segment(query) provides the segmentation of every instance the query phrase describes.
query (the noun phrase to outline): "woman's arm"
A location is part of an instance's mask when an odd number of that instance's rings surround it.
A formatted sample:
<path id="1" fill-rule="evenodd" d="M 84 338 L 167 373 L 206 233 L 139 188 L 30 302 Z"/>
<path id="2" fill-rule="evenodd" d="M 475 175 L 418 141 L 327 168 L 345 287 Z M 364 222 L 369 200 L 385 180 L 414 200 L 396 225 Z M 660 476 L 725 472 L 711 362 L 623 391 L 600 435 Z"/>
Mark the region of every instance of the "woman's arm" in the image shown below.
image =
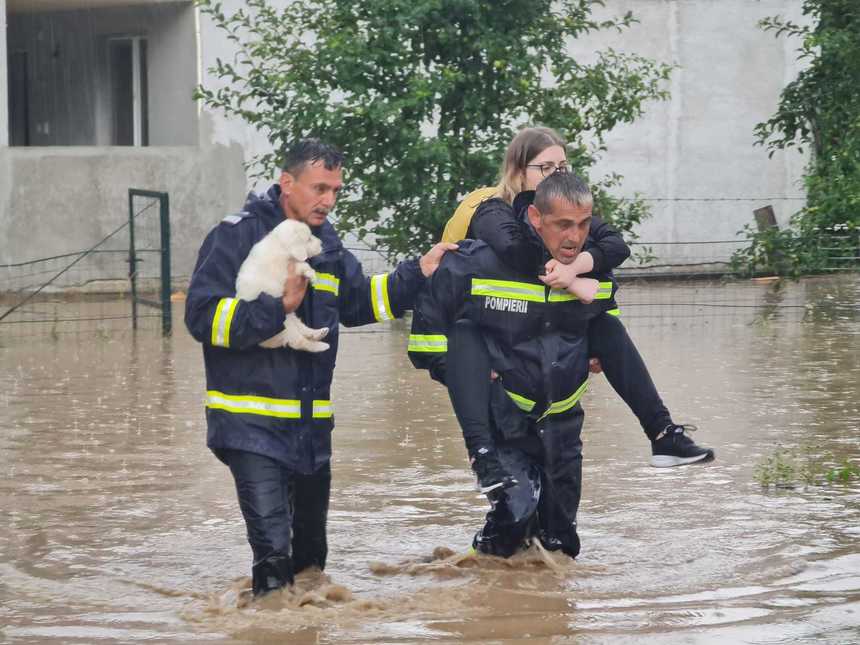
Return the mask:
<path id="1" fill-rule="evenodd" d="M 517 216 L 513 207 L 502 199 L 494 198 L 484 202 L 479 206 L 472 219 L 470 230 L 472 238 L 482 240 L 491 247 L 504 263 L 523 272 L 533 272 L 541 260 L 542 250 L 527 238 L 523 223 Z"/>
<path id="2" fill-rule="evenodd" d="M 621 236 L 614 228 L 607 224 L 598 216 L 593 216 L 587 241 L 584 249 L 590 253 L 594 263 L 591 271 L 598 273 L 607 273 L 621 265 L 630 255 L 631 251 Z"/>

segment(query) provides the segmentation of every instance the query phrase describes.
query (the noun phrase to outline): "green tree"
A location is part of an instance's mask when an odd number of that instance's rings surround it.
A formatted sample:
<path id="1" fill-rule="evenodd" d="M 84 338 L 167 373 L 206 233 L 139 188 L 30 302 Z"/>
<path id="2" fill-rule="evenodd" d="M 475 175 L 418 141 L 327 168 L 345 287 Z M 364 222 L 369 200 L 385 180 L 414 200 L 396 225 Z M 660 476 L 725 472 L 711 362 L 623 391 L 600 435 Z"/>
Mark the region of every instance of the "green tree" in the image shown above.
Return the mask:
<path id="1" fill-rule="evenodd" d="M 776 112 L 768 121 L 758 124 L 755 131 L 759 144 L 769 146 L 771 156 L 777 150 L 795 147 L 811 152 L 804 181 L 807 191 L 807 205 L 792 217 L 789 230 L 756 232 L 749 228 L 745 229 L 753 245 L 737 254 L 736 262 L 754 268 L 765 268 L 795 274 L 836 268 L 857 263 L 860 226 L 860 4 L 855 0 L 805 0 L 802 13 L 809 18 L 810 25 L 800 25 L 778 17 L 768 18 L 759 23 L 763 29 L 774 32 L 777 37 L 785 35 L 800 38 L 799 59 L 807 64 L 796 80 L 784 87 Z M 767 266 L 774 256 L 780 258 L 777 266 Z"/>
<path id="2" fill-rule="evenodd" d="M 465 192 L 494 183 L 506 144 L 521 125 L 535 123 L 557 128 L 571 143 L 571 161 L 585 174 L 604 147 L 604 135 L 617 124 L 637 119 L 648 100 L 665 98 L 664 82 L 672 67 L 610 49 L 594 52 L 587 63 L 569 56 L 570 41 L 598 30 L 623 30 L 636 21 L 630 13 L 619 18 L 599 20 L 591 15 L 603 0 L 295 0 L 279 10 L 264 0 L 249 0 L 235 12 L 225 12 L 220 2 L 197 0 L 200 7 L 231 40 L 237 52 L 232 60 L 218 60 L 210 71 L 224 83 L 218 87 L 198 87 L 196 94 L 208 106 L 241 118 L 263 132 L 278 151 L 287 142 L 312 134 L 343 148 L 348 160 L 346 189 L 337 209 L 339 229 L 363 236 L 374 234 L 379 248 L 391 256 L 420 251 L 439 239 L 444 224 Z M 612 175 L 598 182 L 597 202 L 606 217 L 628 232 L 647 214 L 640 201 L 614 198 L 607 191 L 620 180 Z M 255 159 L 255 176 L 270 175 L 278 162 L 276 152 Z"/>

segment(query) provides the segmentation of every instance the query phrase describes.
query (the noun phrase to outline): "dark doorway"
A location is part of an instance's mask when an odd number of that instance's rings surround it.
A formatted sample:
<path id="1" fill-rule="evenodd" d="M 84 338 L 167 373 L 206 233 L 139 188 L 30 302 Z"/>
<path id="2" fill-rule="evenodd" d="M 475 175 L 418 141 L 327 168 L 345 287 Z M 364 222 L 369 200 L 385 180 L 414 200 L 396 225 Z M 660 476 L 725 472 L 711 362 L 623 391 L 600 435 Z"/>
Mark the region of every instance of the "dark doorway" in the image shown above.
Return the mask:
<path id="1" fill-rule="evenodd" d="M 26 51 L 12 51 L 8 60 L 9 96 L 9 145 L 14 146 L 30 146 L 29 85 L 28 80 L 28 56 Z"/>

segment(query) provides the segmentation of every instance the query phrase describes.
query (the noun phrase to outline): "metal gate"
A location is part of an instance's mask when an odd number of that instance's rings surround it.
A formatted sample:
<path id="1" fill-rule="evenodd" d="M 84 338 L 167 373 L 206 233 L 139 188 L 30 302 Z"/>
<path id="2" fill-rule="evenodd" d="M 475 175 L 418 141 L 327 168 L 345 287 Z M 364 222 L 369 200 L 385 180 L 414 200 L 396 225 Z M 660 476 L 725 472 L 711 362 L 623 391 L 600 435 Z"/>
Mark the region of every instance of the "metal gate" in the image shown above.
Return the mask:
<path id="1" fill-rule="evenodd" d="M 169 335 L 172 330 L 171 279 L 169 201 L 168 193 L 133 188 L 128 190 L 129 228 L 129 252 L 128 256 L 130 289 L 133 328 L 137 330 L 138 318 L 138 304 L 161 310 L 162 335 Z M 159 211 L 159 238 L 157 242 L 150 236 L 141 237 L 136 231 L 139 214 L 151 206 L 148 206 L 140 211 L 135 211 L 136 203 L 142 199 L 157 200 Z M 147 256 L 157 255 L 159 264 L 156 281 L 160 282 L 158 289 L 160 296 L 157 300 L 141 297 L 141 280 L 151 281 L 152 272 L 146 270 Z"/>
<path id="2" fill-rule="evenodd" d="M 62 334 L 94 331 L 102 335 L 122 331 L 130 318 L 134 331 L 139 324 L 159 318 L 163 334 L 171 333 L 171 268 L 169 202 L 167 193 L 132 188 L 128 190 L 128 214 L 116 228 L 86 250 L 0 265 L 0 347 L 13 342 L 12 338 L 49 334 L 57 339 Z M 146 307 L 149 311 L 139 311 L 139 305 Z"/>

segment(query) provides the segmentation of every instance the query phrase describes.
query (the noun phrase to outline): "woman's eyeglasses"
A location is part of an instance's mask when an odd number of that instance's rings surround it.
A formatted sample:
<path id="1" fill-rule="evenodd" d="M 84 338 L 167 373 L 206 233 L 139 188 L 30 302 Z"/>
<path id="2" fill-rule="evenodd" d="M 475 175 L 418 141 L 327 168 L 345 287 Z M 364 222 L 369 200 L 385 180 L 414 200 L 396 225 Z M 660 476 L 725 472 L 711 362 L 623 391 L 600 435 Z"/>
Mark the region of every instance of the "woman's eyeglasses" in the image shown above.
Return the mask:
<path id="1" fill-rule="evenodd" d="M 569 166 L 565 163 L 557 164 L 553 162 L 547 162 L 540 164 L 527 164 L 526 168 L 538 168 L 544 178 L 556 173 L 566 173 L 570 171 Z"/>

